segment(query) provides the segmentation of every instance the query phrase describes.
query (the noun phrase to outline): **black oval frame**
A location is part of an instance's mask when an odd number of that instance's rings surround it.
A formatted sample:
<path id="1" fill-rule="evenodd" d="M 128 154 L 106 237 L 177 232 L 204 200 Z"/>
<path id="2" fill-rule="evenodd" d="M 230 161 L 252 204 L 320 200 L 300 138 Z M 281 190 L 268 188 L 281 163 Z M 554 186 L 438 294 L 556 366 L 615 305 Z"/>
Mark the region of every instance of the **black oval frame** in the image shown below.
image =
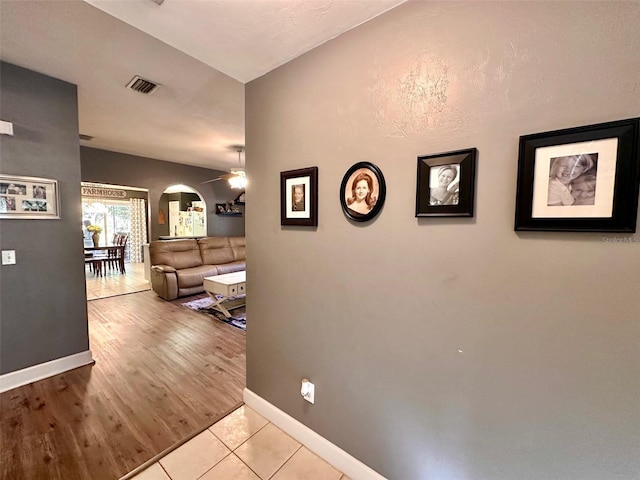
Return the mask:
<path id="1" fill-rule="evenodd" d="M 358 162 L 349 168 L 343 177 L 340 189 L 340 201 L 343 211 L 347 217 L 356 222 L 365 222 L 371 220 L 378 215 L 382 208 L 386 197 L 386 185 L 384 177 L 381 170 L 377 166 L 370 162 Z M 368 169 L 377 178 L 379 189 L 378 198 L 375 205 L 369 213 L 365 215 L 354 214 L 353 211 L 348 208 L 345 197 L 347 183 L 351 175 L 357 170 L 363 168 Z"/>

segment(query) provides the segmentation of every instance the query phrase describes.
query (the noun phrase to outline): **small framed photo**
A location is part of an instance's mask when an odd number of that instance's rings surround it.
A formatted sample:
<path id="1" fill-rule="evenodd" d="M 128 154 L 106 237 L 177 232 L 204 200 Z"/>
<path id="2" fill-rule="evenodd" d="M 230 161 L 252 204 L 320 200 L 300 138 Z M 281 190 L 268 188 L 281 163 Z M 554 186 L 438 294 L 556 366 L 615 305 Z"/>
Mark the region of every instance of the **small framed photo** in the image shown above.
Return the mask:
<path id="1" fill-rule="evenodd" d="M 516 231 L 536 231 L 635 232 L 636 228 L 640 179 L 640 118 L 624 120 L 521 136 L 519 151 L 515 227 Z"/>
<path id="2" fill-rule="evenodd" d="M 474 211 L 475 179 L 477 150 L 475 148 L 467 149 L 418 157 L 417 172 L 416 207 L 415 217 L 423 217 L 434 216 L 443 217 L 456 216 L 473 217 Z"/>
<path id="3" fill-rule="evenodd" d="M 369 162 L 360 162 L 351 166 L 344 176 L 341 184 L 340 193 L 340 200 L 342 208 L 346 216 L 352 220 L 359 222 L 365 222 L 373 219 L 381 210 L 385 201 L 386 191 L 386 186 L 384 177 L 380 169 L 375 165 Z"/>
<path id="4" fill-rule="evenodd" d="M 0 219 L 60 219 L 59 207 L 58 184 L 56 180 L 42 178 L 5 175 L 0 174 Z"/>
<path id="5" fill-rule="evenodd" d="M 281 172 L 281 225 L 308 226 L 317 226 L 318 222 L 318 195 L 317 191 L 318 179 L 318 167 L 311 167 L 288 171 Z"/>

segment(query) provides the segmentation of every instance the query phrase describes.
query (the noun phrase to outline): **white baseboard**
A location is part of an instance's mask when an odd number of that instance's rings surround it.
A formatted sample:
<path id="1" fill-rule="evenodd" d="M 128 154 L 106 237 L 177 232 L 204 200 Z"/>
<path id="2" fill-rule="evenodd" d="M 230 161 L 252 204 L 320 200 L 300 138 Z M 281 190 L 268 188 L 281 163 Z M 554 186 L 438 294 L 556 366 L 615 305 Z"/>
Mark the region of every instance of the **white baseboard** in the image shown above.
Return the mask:
<path id="1" fill-rule="evenodd" d="M 385 478 L 352 456 L 289 415 L 279 409 L 245 387 L 243 394 L 243 400 L 247 405 L 320 457 L 353 480 L 385 480 Z"/>
<path id="2" fill-rule="evenodd" d="M 93 363 L 94 361 L 91 350 L 82 352 L 33 366 L 20 370 L 8 373 L 0 376 L 0 393 L 56 375 L 72 369 Z"/>

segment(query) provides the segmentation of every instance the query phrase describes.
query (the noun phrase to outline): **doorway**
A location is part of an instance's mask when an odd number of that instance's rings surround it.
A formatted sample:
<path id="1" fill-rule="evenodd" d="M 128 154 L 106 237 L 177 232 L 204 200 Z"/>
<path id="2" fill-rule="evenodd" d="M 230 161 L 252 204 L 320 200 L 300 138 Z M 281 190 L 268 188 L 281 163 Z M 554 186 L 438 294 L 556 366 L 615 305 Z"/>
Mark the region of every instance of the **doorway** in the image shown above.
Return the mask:
<path id="1" fill-rule="evenodd" d="M 130 229 L 131 213 L 129 201 L 122 201 L 106 199 L 93 198 L 91 199 L 82 199 L 82 215 L 84 228 L 83 233 L 84 246 L 92 246 L 91 232 L 87 231 L 86 226 L 91 225 L 96 225 L 102 228 L 101 235 L 104 239 L 104 243 L 108 244 L 115 235 L 130 235 Z M 125 262 L 129 262 L 130 252 L 129 244 L 125 249 Z"/>
<path id="2" fill-rule="evenodd" d="M 86 277 L 87 296 L 89 300 L 149 289 L 149 283 L 144 279 L 143 246 L 148 240 L 148 190 L 131 187 L 87 183 L 83 182 L 81 203 L 83 242 L 88 251 L 85 251 Z M 98 243 L 98 257 L 117 250 L 107 248 L 116 245 L 123 249 L 124 268 L 116 268 L 116 262 L 100 259 L 100 268 L 96 269 L 92 259 L 95 255 L 94 243 L 93 234 L 93 232 L 99 232 Z"/>
<path id="3" fill-rule="evenodd" d="M 160 239 L 172 238 L 199 237 L 203 237 L 207 235 L 207 225 L 206 204 L 201 194 L 196 190 L 189 186 L 181 184 L 169 186 L 163 193 L 160 199 L 159 205 L 159 209 L 162 219 L 160 223 Z M 166 216 L 164 212 L 168 212 Z"/>

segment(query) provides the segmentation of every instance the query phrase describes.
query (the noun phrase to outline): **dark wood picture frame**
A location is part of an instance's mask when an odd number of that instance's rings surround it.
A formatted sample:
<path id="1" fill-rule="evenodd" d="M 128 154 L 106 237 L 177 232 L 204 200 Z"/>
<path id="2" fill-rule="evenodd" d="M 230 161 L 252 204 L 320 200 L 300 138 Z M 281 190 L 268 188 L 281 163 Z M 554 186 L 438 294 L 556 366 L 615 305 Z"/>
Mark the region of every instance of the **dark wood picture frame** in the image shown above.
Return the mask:
<path id="1" fill-rule="evenodd" d="M 515 231 L 526 231 L 636 232 L 640 179 L 640 117 L 617 121 L 520 136 L 515 221 Z"/>
<path id="2" fill-rule="evenodd" d="M 281 202 L 281 225 L 286 226 L 317 226 L 318 222 L 318 166 L 280 172 L 280 178 Z M 296 196 L 301 194 L 301 198 Z"/>
<path id="3" fill-rule="evenodd" d="M 342 181 L 340 189 L 340 200 L 343 211 L 347 217 L 356 222 L 363 222 L 370 221 L 379 214 L 384 204 L 386 193 L 386 184 L 382 172 L 377 166 L 370 162 L 358 162 L 350 167 L 345 174 Z M 366 182 L 366 196 L 359 200 L 356 191 L 356 185 L 362 181 Z"/>
<path id="4" fill-rule="evenodd" d="M 473 217 L 474 213 L 475 183 L 477 148 L 459 150 L 429 155 L 417 156 L 417 180 L 415 217 Z"/>

